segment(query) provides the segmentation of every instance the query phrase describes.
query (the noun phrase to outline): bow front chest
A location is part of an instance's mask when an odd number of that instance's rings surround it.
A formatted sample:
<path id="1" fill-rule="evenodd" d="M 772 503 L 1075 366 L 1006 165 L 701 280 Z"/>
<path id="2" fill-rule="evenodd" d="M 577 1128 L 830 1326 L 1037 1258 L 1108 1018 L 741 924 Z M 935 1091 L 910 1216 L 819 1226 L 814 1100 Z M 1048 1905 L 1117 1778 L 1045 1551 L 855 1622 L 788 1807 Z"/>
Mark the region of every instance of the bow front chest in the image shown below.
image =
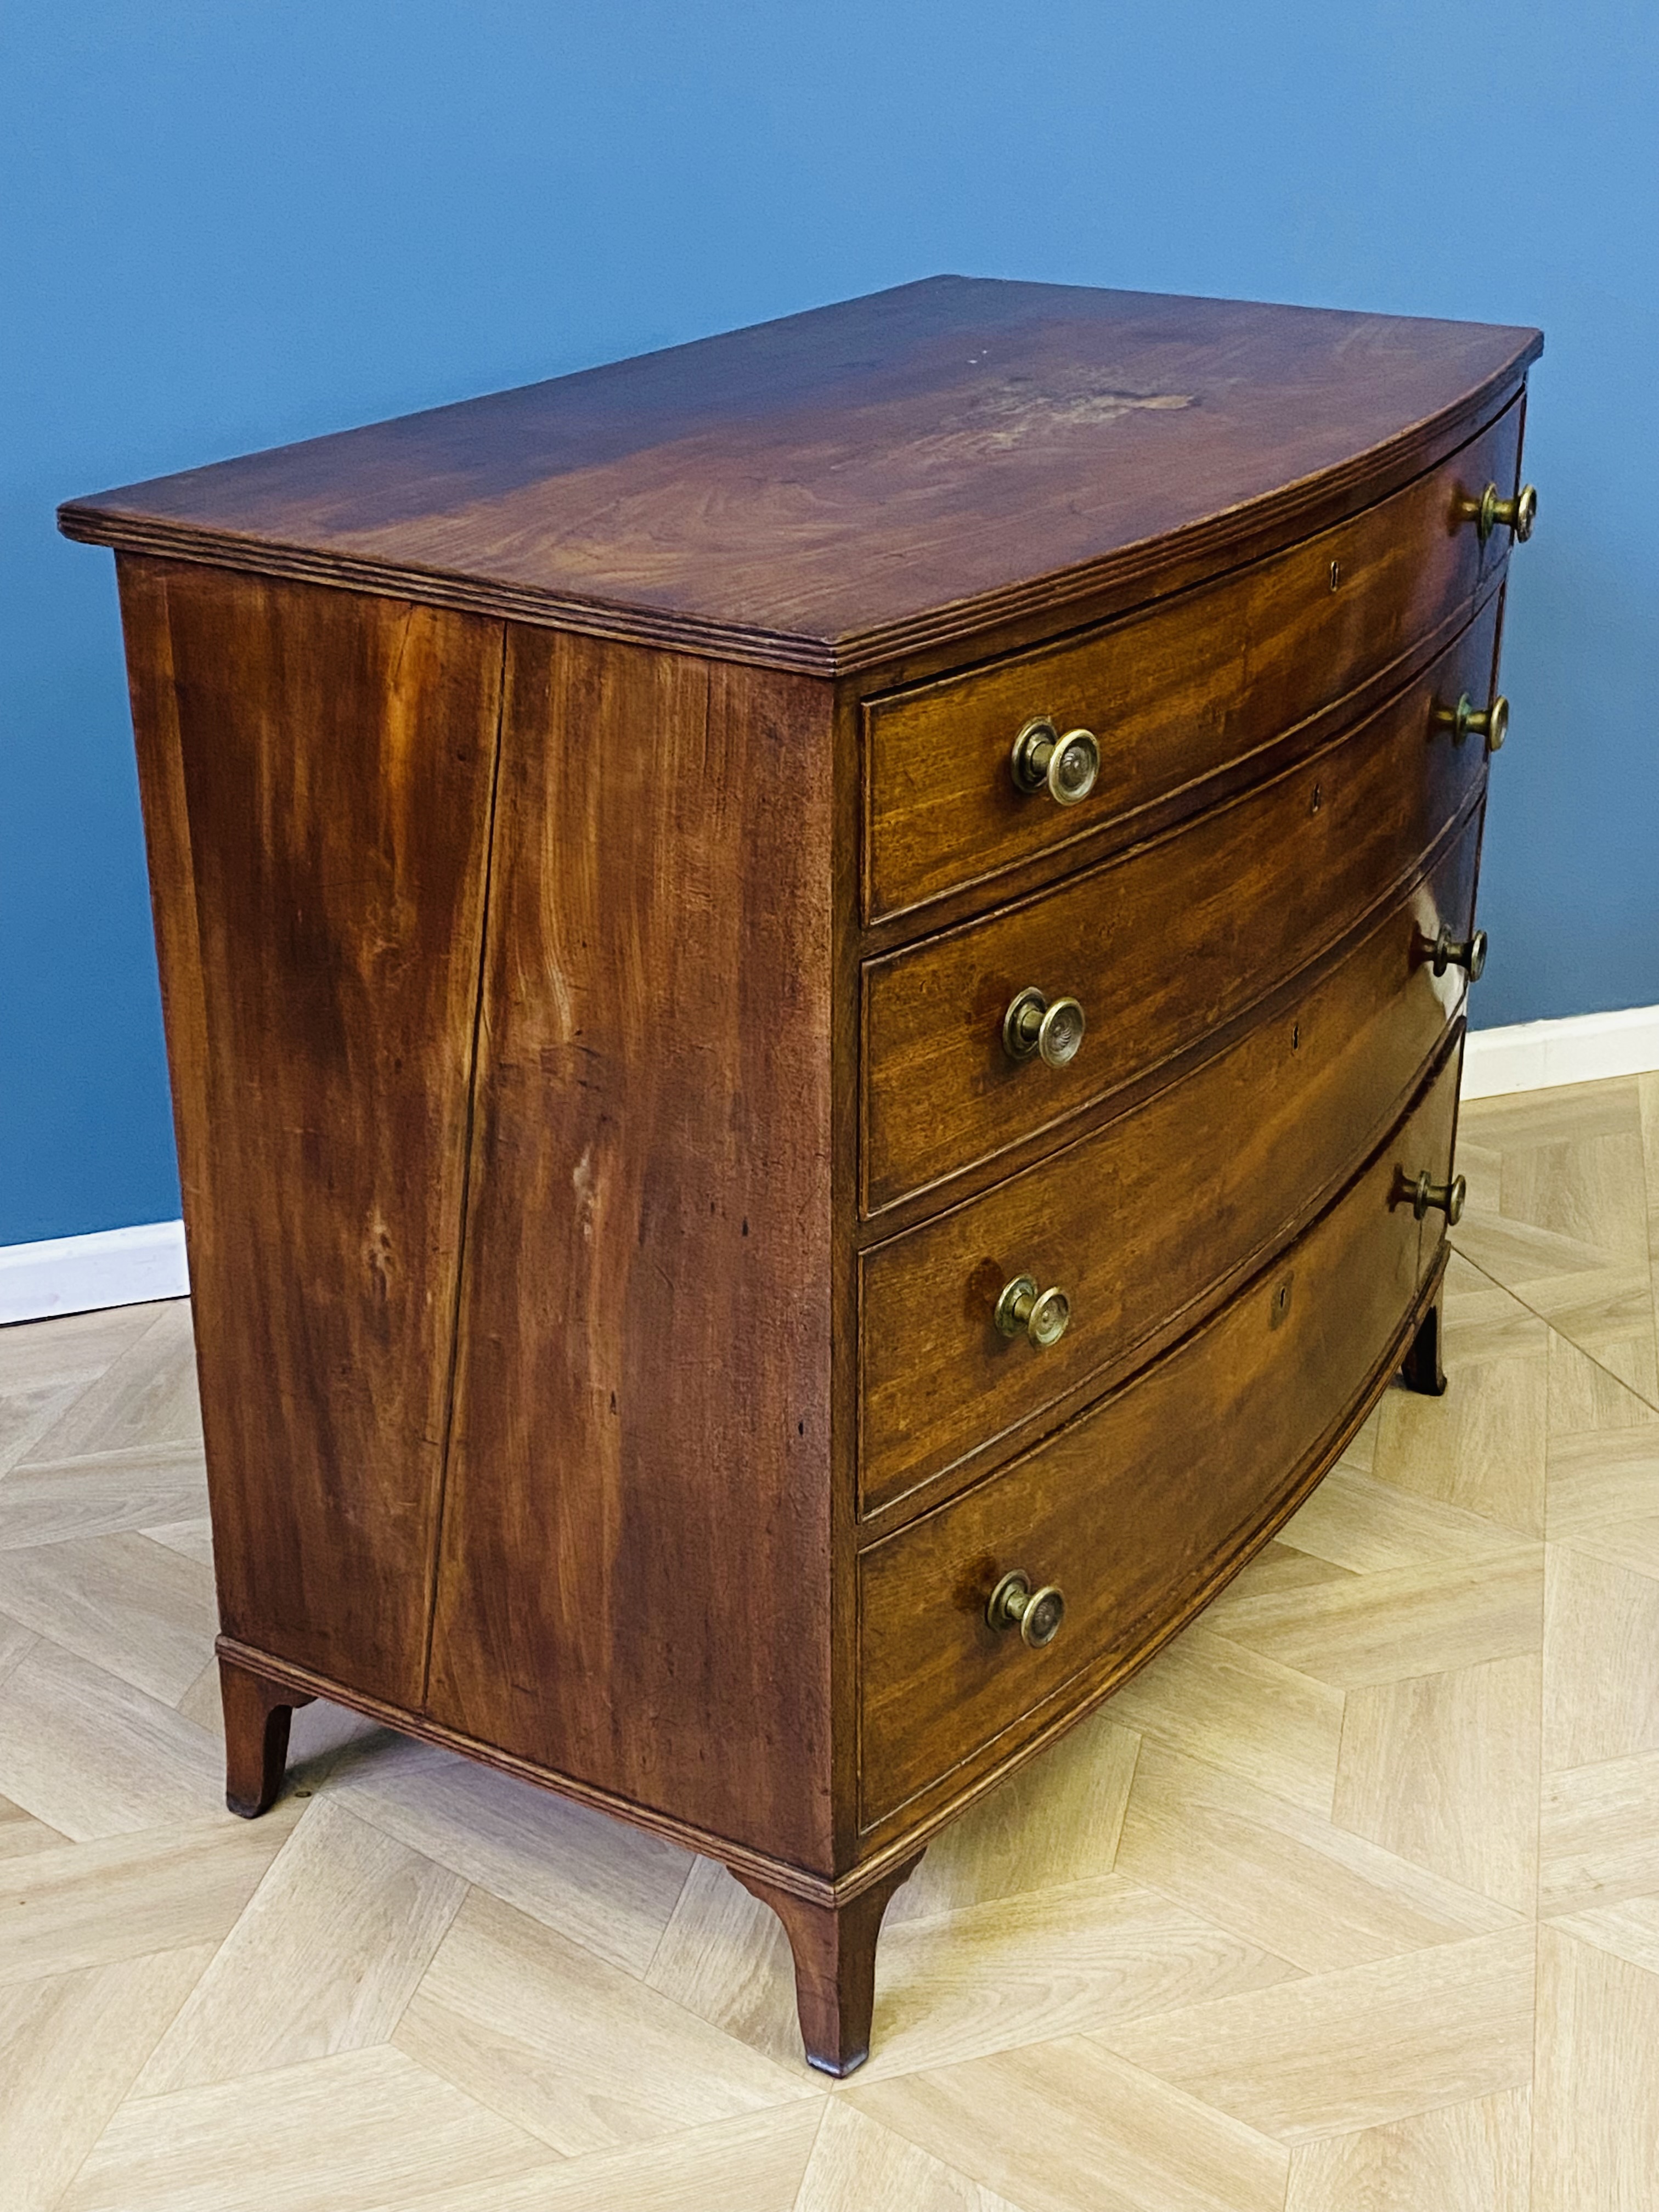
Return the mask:
<path id="1" fill-rule="evenodd" d="M 779 1912 L 793 1943 L 806 2053 L 837 2074 L 865 2056 L 880 1915 L 931 1836 L 1143 1664 L 1285 1521 L 1394 1377 L 1434 1390 L 1465 994 L 1485 956 L 1474 906 L 1488 773 L 1509 716 L 1496 684 L 1506 565 L 1535 507 L 1518 466 L 1534 331 L 943 277 L 649 356 L 71 503 L 64 530 L 117 550 L 176 1109 L 215 1534 L 231 1805 L 256 1814 L 280 1788 L 290 1709 L 319 1694 L 668 1834 L 719 1859 Z"/>

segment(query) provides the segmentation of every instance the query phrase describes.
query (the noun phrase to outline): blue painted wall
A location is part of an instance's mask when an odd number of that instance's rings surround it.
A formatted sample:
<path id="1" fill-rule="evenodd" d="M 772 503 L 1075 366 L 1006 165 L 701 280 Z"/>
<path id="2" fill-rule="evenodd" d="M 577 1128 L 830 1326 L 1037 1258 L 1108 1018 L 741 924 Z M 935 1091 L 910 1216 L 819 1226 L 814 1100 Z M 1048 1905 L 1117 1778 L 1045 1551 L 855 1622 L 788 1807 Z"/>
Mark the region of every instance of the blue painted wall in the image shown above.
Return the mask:
<path id="1" fill-rule="evenodd" d="M 178 1202 L 111 559 L 54 537 L 60 497 L 562 371 L 945 270 L 1543 325 L 1549 350 L 1534 376 L 1528 469 L 1542 488 L 1540 532 L 1516 565 L 1505 674 L 1516 718 L 1496 778 L 1481 915 L 1494 940 L 1478 1013 L 1488 1024 L 1659 1000 L 1659 748 L 1653 702 L 1659 626 L 1659 15 L 1650 0 L 1376 0 L 1359 9 L 1319 0 L 708 0 L 530 5 L 527 0 L 81 0 L 35 3 L 0 14 L 0 1243 L 172 1216 Z"/>

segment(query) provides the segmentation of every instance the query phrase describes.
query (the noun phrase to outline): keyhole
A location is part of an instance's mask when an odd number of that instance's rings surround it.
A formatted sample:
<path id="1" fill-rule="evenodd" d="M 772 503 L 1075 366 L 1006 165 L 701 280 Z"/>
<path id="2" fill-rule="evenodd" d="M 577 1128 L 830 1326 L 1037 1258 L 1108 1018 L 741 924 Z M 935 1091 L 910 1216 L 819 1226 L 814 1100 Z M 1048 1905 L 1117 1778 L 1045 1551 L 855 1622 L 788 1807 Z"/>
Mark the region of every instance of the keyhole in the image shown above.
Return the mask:
<path id="1" fill-rule="evenodd" d="M 1334 592 L 1339 588 L 1341 580 L 1341 569 L 1340 562 L 1332 560 L 1329 568 L 1329 588 Z"/>
<path id="2" fill-rule="evenodd" d="M 1270 1328 L 1277 1329 L 1286 1318 L 1291 1297 L 1293 1275 L 1289 1275 L 1276 1286 L 1272 1297 L 1270 1310 Z"/>
<path id="3" fill-rule="evenodd" d="M 1300 1031 L 1299 1022 L 1293 1024 L 1291 1042 L 1292 1051 L 1299 1050 L 1300 1038 Z"/>
<path id="4" fill-rule="evenodd" d="M 1310 805 L 1310 815 L 1314 815 L 1320 811 L 1322 805 L 1322 791 L 1320 784 L 1316 781 L 1313 787 Z"/>

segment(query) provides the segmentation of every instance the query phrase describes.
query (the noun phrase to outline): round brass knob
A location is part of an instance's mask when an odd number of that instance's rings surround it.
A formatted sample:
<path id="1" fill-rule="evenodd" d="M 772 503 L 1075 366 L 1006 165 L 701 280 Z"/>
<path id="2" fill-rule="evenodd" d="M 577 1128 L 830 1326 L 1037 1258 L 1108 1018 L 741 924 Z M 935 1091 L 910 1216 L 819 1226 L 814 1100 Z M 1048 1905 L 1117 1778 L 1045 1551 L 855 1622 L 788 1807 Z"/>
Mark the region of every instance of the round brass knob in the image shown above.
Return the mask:
<path id="1" fill-rule="evenodd" d="M 1012 755 L 1012 772 L 1016 787 L 1023 793 L 1034 793 L 1046 788 L 1056 803 L 1067 807 L 1085 798 L 1094 787 L 1100 764 L 1099 744 L 1091 732 L 1079 727 L 1061 735 L 1053 720 L 1045 716 L 1029 720 L 1016 737 Z"/>
<path id="2" fill-rule="evenodd" d="M 1509 527 L 1517 542 L 1527 542 L 1534 531 L 1537 508 L 1537 494 L 1534 485 L 1523 485 L 1513 499 L 1500 498 L 1496 483 L 1487 483 L 1478 502 L 1469 502 L 1465 511 L 1476 520 L 1479 535 L 1484 544 L 1496 527 Z"/>
<path id="3" fill-rule="evenodd" d="M 1070 1306 L 1066 1292 L 1055 1286 L 1041 1291 L 1036 1279 L 1021 1274 L 1006 1284 L 1000 1295 L 995 1310 L 995 1323 L 1001 1334 L 1011 1338 L 1024 1333 L 1035 1348 L 1045 1349 L 1058 1342 L 1069 1327 Z"/>
<path id="4" fill-rule="evenodd" d="M 1483 971 L 1487 949 L 1487 936 L 1484 930 L 1476 930 L 1467 941 L 1453 940 L 1447 927 L 1443 927 L 1435 942 L 1432 961 L 1433 974 L 1443 975 L 1449 965 L 1465 969 L 1471 982 L 1478 981 Z"/>
<path id="5" fill-rule="evenodd" d="M 1066 996 L 1049 1003 L 1040 990 L 1029 987 L 1018 993 L 1006 1011 L 1002 1029 L 1003 1047 L 1009 1057 L 1019 1061 L 1038 1054 L 1050 1067 L 1064 1067 L 1076 1056 L 1084 1037 L 1086 1022 L 1079 1001 Z"/>
<path id="6" fill-rule="evenodd" d="M 1064 1618 L 1065 1601 L 1059 1589 L 1051 1585 L 1033 1589 L 1024 1574 L 1016 1571 L 1006 1574 L 997 1583 L 987 1607 L 987 1620 L 993 1629 L 1000 1632 L 1017 1626 L 1024 1642 L 1031 1648 L 1041 1648 L 1054 1639 Z"/>
<path id="7" fill-rule="evenodd" d="M 1432 1182 L 1426 1170 L 1419 1178 L 1414 1188 L 1413 1212 L 1420 1221 L 1430 1209 L 1443 1211 L 1449 1225 L 1455 1225 L 1461 1218 L 1464 1207 L 1467 1190 L 1466 1178 L 1460 1174 L 1447 1183 L 1437 1184 Z"/>
<path id="8" fill-rule="evenodd" d="M 1434 718 L 1437 726 L 1451 729 L 1454 743 L 1461 744 L 1471 732 L 1484 737 L 1488 753 L 1493 753 L 1501 748 L 1506 738 L 1510 708 L 1507 698 L 1501 694 L 1495 696 L 1487 710 L 1476 710 L 1468 693 L 1462 695 L 1454 708 L 1437 708 Z"/>

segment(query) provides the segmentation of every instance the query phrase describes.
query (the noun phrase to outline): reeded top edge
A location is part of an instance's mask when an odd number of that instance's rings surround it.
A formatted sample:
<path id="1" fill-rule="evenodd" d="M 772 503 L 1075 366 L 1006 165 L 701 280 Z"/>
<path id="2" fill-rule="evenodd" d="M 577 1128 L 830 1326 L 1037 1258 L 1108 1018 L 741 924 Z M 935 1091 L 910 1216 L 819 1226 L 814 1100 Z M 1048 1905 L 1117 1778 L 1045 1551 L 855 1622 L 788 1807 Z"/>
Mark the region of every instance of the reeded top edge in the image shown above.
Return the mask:
<path id="1" fill-rule="evenodd" d="M 335 585 L 826 677 L 971 640 L 975 633 L 1143 582 L 1148 597 L 1177 565 L 1183 580 L 1292 541 L 1430 466 L 1517 387 L 1543 342 L 1528 329 L 947 276 L 532 386 L 71 501 L 58 512 L 66 536 L 131 551 Z"/>

